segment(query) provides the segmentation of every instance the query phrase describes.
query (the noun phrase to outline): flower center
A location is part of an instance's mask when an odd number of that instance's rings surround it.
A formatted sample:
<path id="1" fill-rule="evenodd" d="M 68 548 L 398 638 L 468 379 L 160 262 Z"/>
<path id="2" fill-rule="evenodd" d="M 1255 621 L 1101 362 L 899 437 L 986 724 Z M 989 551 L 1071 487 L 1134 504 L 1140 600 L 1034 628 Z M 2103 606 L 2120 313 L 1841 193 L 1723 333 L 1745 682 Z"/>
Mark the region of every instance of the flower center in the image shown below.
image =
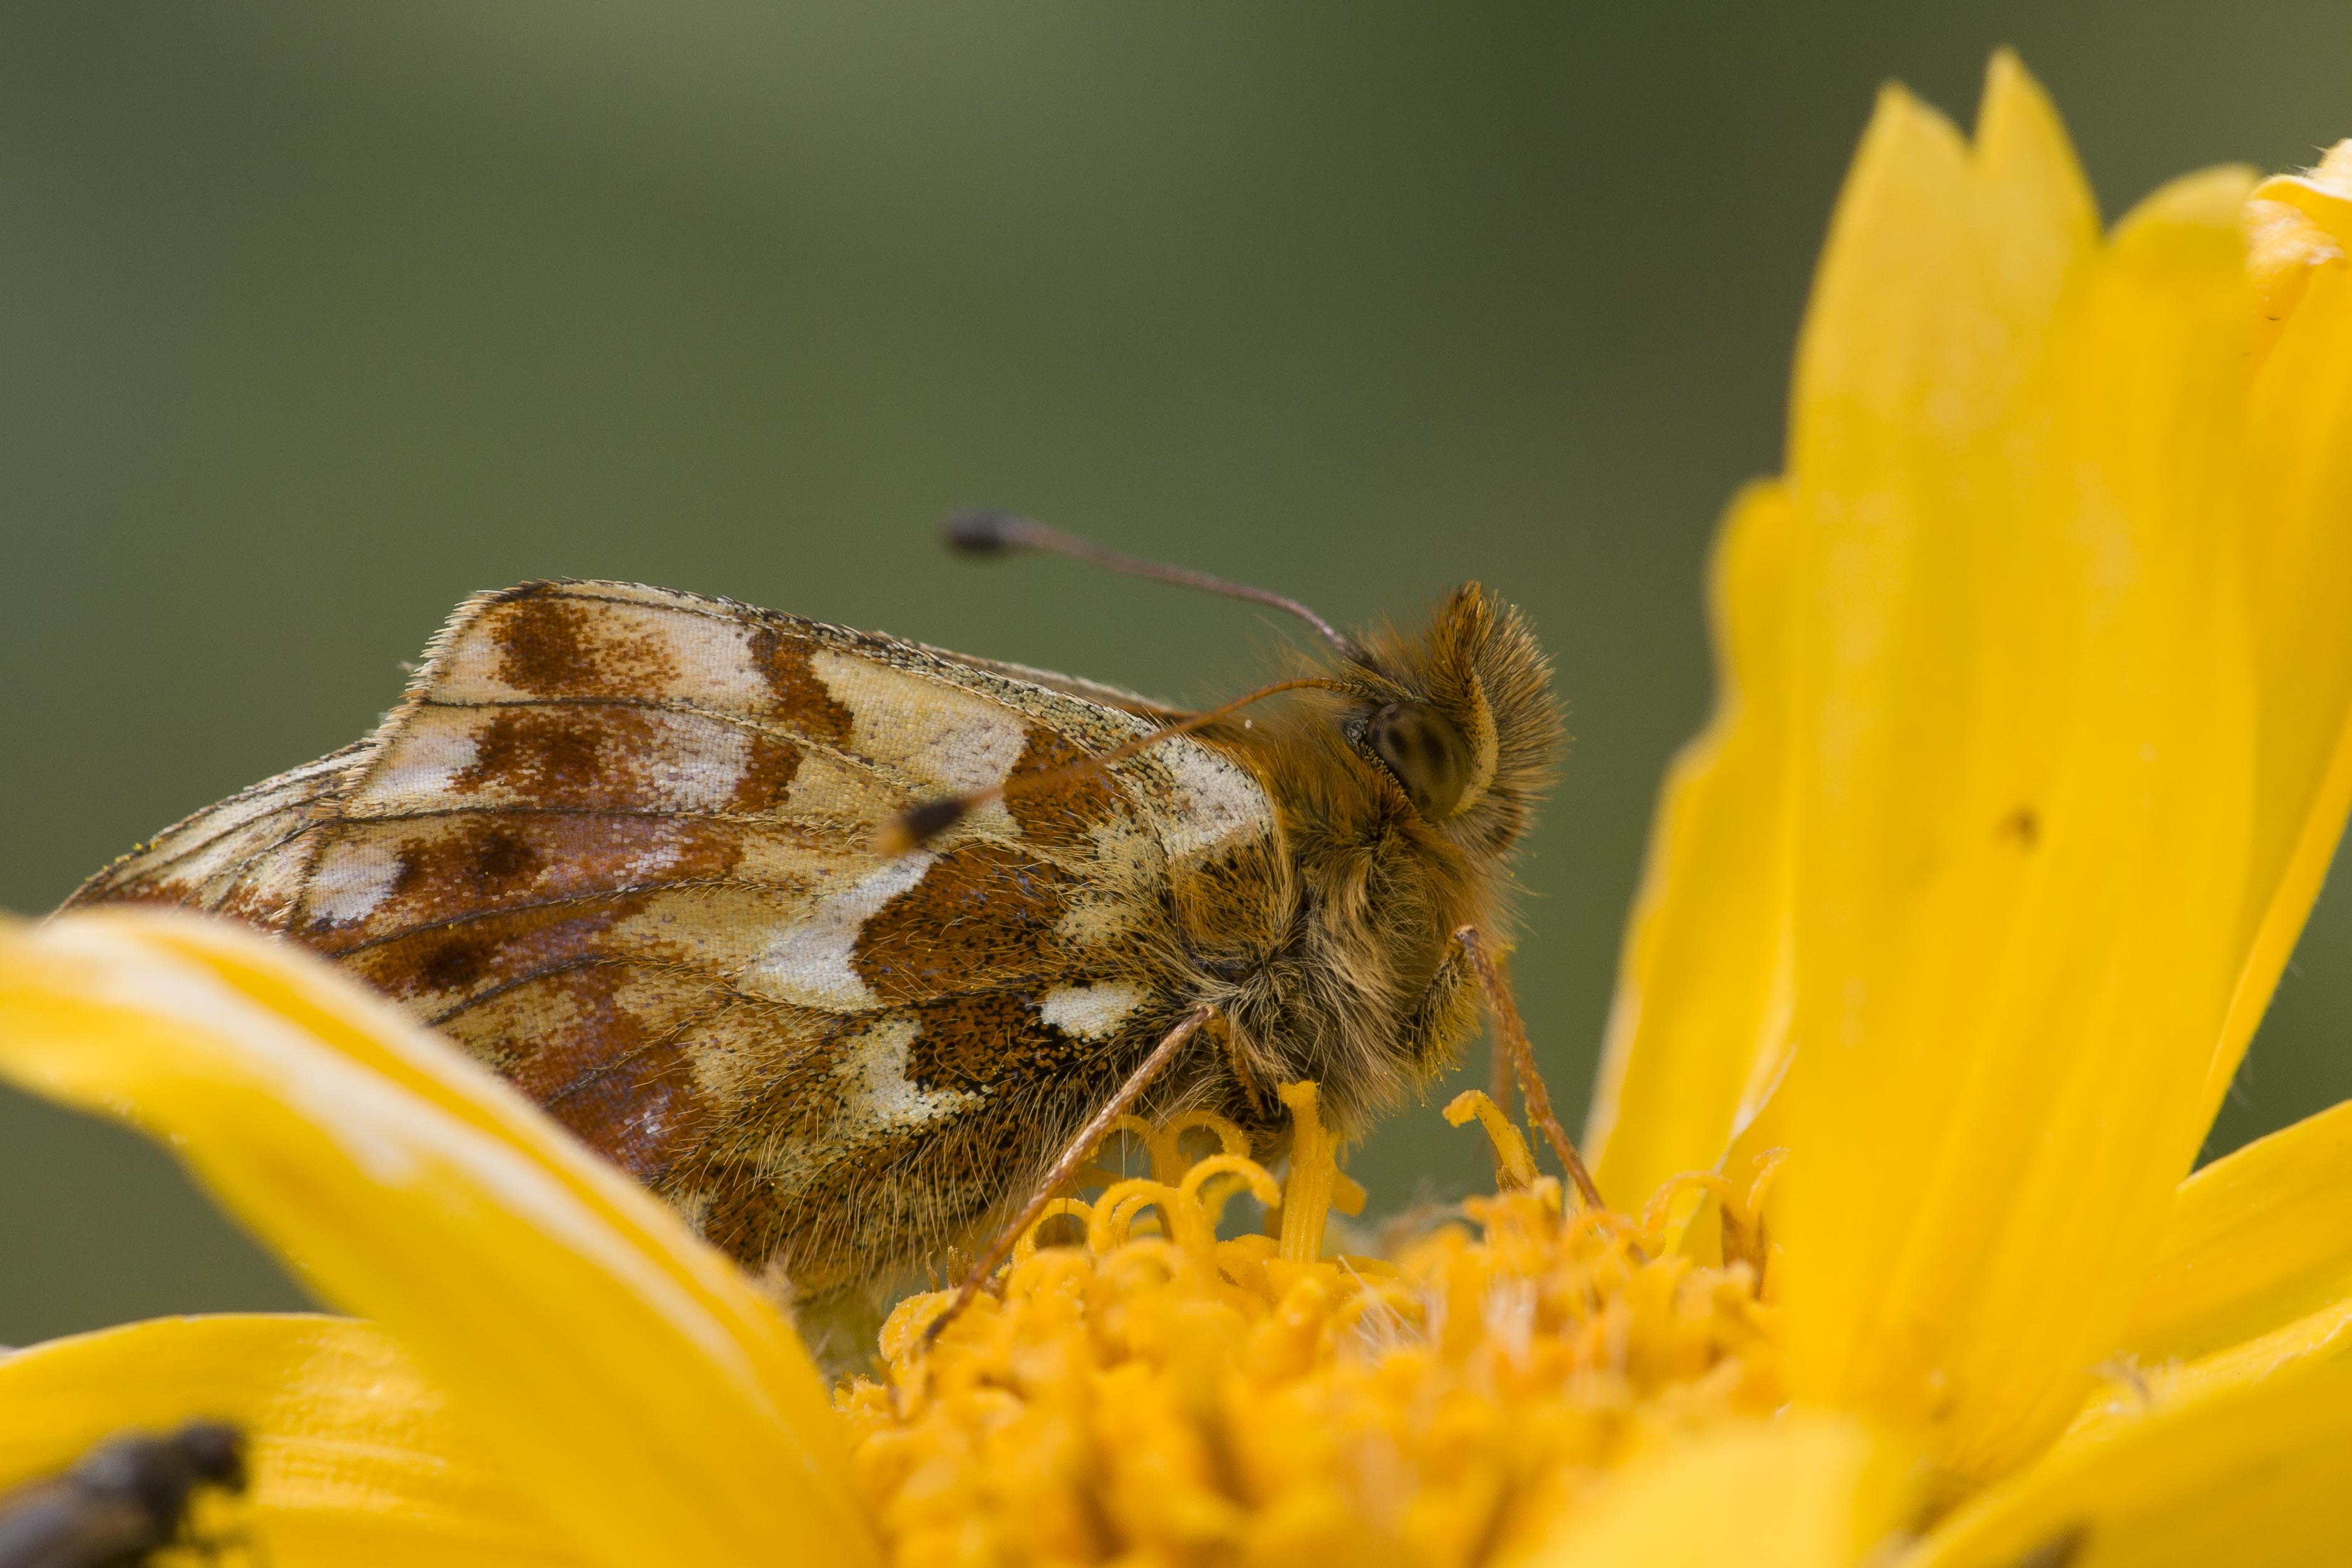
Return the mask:
<path id="1" fill-rule="evenodd" d="M 1482 1117 L 1496 1141 L 1500 1186 L 1381 1257 L 1320 1254 L 1326 1210 L 1340 1177 L 1308 1084 L 1285 1090 L 1297 1123 L 1287 1188 L 1243 1155 L 1240 1132 L 1201 1114 L 1139 1132 L 1154 1155 L 1155 1178 L 1110 1182 L 1095 1200 L 1056 1199 L 986 1294 L 927 1347 L 922 1332 L 950 1299 L 945 1291 L 908 1298 L 881 1331 L 885 1378 L 843 1385 L 835 1406 L 850 1421 L 860 1475 L 901 1564 L 1162 1561 L 1297 1562 L 1299 1552 L 1349 1552 L 1442 1568 L 1495 1561 L 1536 1543 L 1600 1474 L 1692 1427 L 1767 1414 L 1784 1402 L 1776 1316 L 1748 1260 L 1705 1266 L 1666 1243 L 1685 1181 L 1660 1195 L 1645 1228 L 1611 1211 L 1564 1210 L 1559 1183 L 1537 1176 L 1516 1128 L 1482 1094 L 1461 1097 L 1448 1118 Z M 1269 1233 L 1218 1238 L 1226 1200 L 1245 1188 L 1271 1205 Z M 1185 1164 L 1180 1140 L 1200 1127 L 1216 1133 L 1225 1152 Z M 1748 1242 L 1738 1195 L 1724 1192 L 1727 1252 Z"/>

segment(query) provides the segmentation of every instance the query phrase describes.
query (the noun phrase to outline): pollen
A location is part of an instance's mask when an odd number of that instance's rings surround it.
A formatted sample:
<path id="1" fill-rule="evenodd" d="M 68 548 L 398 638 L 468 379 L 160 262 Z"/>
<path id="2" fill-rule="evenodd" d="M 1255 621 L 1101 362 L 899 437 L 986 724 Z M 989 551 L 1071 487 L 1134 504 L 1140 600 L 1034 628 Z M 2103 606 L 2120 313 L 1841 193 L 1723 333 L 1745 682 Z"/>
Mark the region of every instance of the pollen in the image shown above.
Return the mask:
<path id="1" fill-rule="evenodd" d="M 1375 1257 L 1326 1246 L 1328 1209 L 1351 1194 L 1307 1083 L 1282 1091 L 1296 1120 L 1286 1181 L 1246 1157 L 1240 1130 L 1197 1113 L 1166 1127 L 1129 1126 L 1153 1158 L 1150 1179 L 1097 1178 L 1096 1197 L 1056 1197 L 992 1284 L 930 1343 L 924 1332 L 952 1299 L 946 1291 L 908 1298 L 881 1330 L 877 1378 L 858 1378 L 836 1389 L 860 1475 L 900 1568 L 978 1568 L 1014 1563 L 1295 1564 L 1311 1552 L 1433 1568 L 1511 1561 L 1544 1539 L 1605 1473 L 1696 1428 L 1765 1416 L 1785 1403 L 1777 1313 L 1752 1199 L 1716 1176 L 1679 1179 L 1636 1220 L 1565 1202 L 1559 1181 L 1536 1175 L 1520 1133 L 1485 1095 L 1464 1095 L 1448 1112 L 1457 1124 L 1476 1117 L 1494 1142 L 1500 1191 L 1467 1201 Z M 1719 1203 L 1731 1262 L 1703 1261 L 1684 1242 L 1695 1204 Z M 1223 1236 L 1228 1205 L 1245 1191 L 1266 1207 L 1266 1232 Z M 1207 1133 L 1217 1152 L 1187 1155 Z"/>

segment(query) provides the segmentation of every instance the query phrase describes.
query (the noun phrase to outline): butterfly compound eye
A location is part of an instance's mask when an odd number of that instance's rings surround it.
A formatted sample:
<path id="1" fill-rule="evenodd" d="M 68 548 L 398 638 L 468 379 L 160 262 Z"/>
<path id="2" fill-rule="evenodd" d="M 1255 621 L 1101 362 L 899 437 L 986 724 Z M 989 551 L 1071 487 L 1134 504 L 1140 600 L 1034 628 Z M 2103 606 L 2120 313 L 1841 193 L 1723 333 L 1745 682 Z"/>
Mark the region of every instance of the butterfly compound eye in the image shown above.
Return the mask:
<path id="1" fill-rule="evenodd" d="M 1473 766 L 1469 746 L 1456 727 L 1428 705 L 1401 701 L 1377 710 L 1366 724 L 1365 737 L 1374 753 L 1396 779 L 1425 821 L 1443 821 L 1454 813 L 1468 788 Z"/>

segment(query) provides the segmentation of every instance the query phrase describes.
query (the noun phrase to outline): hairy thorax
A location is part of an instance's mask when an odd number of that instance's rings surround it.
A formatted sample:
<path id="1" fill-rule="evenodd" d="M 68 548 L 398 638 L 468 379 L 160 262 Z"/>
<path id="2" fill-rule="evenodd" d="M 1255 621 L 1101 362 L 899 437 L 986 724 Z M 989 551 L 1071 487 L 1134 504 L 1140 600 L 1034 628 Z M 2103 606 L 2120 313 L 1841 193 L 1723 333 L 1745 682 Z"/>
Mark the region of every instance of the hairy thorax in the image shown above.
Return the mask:
<path id="1" fill-rule="evenodd" d="M 1278 808 L 1274 836 L 1171 875 L 1171 901 L 1200 1000 L 1214 1005 L 1231 1035 L 1234 1088 L 1218 1107 L 1257 1134 L 1272 1134 L 1284 1121 L 1270 1087 L 1312 1075 L 1321 1083 L 1326 1117 L 1349 1137 L 1453 1066 L 1475 1020 L 1474 978 L 1450 935 L 1464 925 L 1499 918 L 1484 882 L 1467 873 L 1460 853 L 1427 831 L 1338 743 L 1322 716 L 1309 711 L 1203 739 L 1263 779 Z"/>

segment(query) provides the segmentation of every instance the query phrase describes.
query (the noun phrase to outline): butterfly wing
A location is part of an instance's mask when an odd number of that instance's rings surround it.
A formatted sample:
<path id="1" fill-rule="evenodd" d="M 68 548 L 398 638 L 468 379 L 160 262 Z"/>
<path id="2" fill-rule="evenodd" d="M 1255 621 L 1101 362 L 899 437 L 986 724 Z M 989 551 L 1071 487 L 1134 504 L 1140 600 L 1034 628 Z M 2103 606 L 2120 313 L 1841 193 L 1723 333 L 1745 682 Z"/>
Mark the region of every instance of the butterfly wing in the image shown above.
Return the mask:
<path id="1" fill-rule="evenodd" d="M 1177 740 L 1096 775 L 986 807 L 922 852 L 884 858 L 872 848 L 876 827 L 916 801 L 1064 765 L 1147 731 L 1139 714 L 975 661 L 718 600 L 621 583 L 536 583 L 469 601 L 436 640 L 405 702 L 369 740 L 197 814 L 94 879 L 75 902 L 165 898 L 256 918 L 338 959 L 492 1066 L 593 1146 L 675 1202 L 714 1241 L 754 1267 L 779 1263 L 804 1291 L 866 1280 L 965 1232 L 1033 1175 L 1194 998 L 1166 891 L 1173 867 L 1231 862 L 1238 878 L 1268 874 L 1275 814 L 1258 780 L 1218 751 Z"/>
<path id="2" fill-rule="evenodd" d="M 108 903 L 178 904 L 234 915 L 268 926 L 282 926 L 302 892 L 304 873 L 318 841 L 315 828 L 332 812 L 331 801 L 366 765 L 373 743 L 361 742 L 238 792 L 177 822 L 91 876 L 67 902 L 67 907 Z"/>

